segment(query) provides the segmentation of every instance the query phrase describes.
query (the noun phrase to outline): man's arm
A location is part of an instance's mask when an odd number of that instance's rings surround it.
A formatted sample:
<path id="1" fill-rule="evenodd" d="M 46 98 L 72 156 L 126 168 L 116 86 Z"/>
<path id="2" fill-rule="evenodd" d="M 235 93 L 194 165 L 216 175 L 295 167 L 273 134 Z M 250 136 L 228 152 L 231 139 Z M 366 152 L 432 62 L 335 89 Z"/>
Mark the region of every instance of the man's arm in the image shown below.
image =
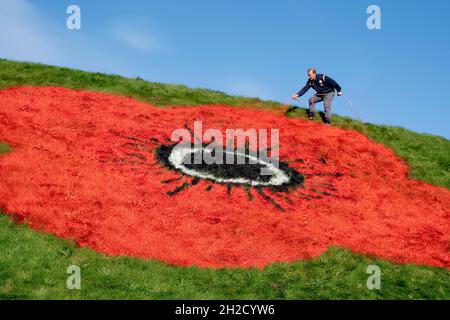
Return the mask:
<path id="1" fill-rule="evenodd" d="M 339 95 L 342 93 L 342 89 L 338 83 L 333 79 L 325 75 L 324 78 L 325 76 L 325 81 L 329 83 L 335 88 Z"/>
<path id="2" fill-rule="evenodd" d="M 295 99 L 302 96 L 303 95 L 309 90 L 310 87 L 309 80 L 305 85 L 298 93 L 294 94 L 293 99 Z"/>

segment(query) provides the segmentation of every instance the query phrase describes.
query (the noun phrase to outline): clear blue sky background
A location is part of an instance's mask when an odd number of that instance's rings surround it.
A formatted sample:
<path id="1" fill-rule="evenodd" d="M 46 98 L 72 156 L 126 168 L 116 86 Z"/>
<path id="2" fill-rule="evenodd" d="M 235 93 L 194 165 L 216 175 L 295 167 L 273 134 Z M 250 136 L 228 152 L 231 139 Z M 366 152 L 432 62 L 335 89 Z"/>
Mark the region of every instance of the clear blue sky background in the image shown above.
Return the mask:
<path id="1" fill-rule="evenodd" d="M 117 1 L 95 0 L 0 0 L 0 57 L 60 65 L 86 70 L 113 73 L 155 81 L 185 84 L 192 87 L 204 87 L 241 95 L 254 96 L 284 102 L 306 82 L 306 68 L 313 66 L 335 79 L 342 85 L 344 94 L 351 99 L 364 121 L 401 126 L 417 131 L 435 134 L 450 138 L 450 60 L 450 1 L 364 0 L 343 1 L 325 0 L 311 1 L 203 0 Z M 66 7 L 71 4 L 80 5 L 82 12 L 82 30 L 72 31 L 66 29 Z M 366 28 L 367 8 L 371 4 L 380 5 L 382 12 L 382 30 L 370 30 Z M 344 98 L 335 98 L 334 112 L 355 117 Z M 304 105 L 312 89 L 299 104 Z"/>

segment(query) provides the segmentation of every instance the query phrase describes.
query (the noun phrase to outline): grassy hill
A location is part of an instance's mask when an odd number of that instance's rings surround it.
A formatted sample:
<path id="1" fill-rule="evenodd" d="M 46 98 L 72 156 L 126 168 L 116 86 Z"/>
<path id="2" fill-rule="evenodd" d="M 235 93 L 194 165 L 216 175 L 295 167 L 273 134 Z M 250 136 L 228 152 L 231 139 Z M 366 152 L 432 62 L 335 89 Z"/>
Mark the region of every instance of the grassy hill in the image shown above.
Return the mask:
<path id="1" fill-rule="evenodd" d="M 339 248 L 331 248 L 319 258 L 314 260 L 273 264 L 263 270 L 253 269 L 223 269 L 219 270 L 175 267 L 159 262 L 120 257 L 106 257 L 91 250 L 77 248 L 73 243 L 31 230 L 26 225 L 17 225 L 0 212 L 0 299 L 100 299 L 104 298 L 119 299 L 305 299 L 397 299 L 406 298 L 429 299 L 450 299 L 450 272 L 443 269 L 410 265 L 400 266 L 374 258 L 358 255 Z M 279 103 L 252 98 L 232 96 L 216 91 L 189 88 L 185 86 L 148 82 L 139 79 L 129 79 L 114 75 L 86 72 L 37 64 L 0 60 L 0 88 L 22 85 L 53 85 L 76 89 L 86 89 L 128 96 L 163 107 L 169 105 L 223 104 L 235 106 L 245 105 L 265 109 L 283 108 Z M 387 145 L 408 162 L 411 168 L 410 177 L 450 189 L 450 141 L 440 137 L 412 132 L 402 128 L 369 124 L 363 124 L 346 117 L 334 116 L 335 125 L 360 131 L 376 141 Z M 82 290 L 70 290 L 66 289 L 67 267 L 74 264 L 82 267 Z M 367 290 L 367 266 L 377 264 L 382 270 L 382 290 Z M 297 110 L 289 114 L 290 117 L 306 117 L 304 110 Z M 0 154 L 14 151 L 5 144 L 0 142 Z"/>

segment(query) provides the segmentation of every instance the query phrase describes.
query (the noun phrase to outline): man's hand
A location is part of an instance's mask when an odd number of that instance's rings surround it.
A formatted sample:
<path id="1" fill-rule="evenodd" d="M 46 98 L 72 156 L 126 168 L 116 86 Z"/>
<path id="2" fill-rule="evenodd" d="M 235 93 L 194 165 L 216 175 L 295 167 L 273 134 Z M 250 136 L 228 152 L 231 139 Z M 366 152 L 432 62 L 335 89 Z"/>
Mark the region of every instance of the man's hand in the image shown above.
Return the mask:
<path id="1" fill-rule="evenodd" d="M 298 98 L 298 94 L 294 94 L 292 97 L 293 101 L 294 100 Z"/>
<path id="2" fill-rule="evenodd" d="M 343 95 L 342 91 L 341 91 L 337 93 L 338 96 L 342 96 Z"/>

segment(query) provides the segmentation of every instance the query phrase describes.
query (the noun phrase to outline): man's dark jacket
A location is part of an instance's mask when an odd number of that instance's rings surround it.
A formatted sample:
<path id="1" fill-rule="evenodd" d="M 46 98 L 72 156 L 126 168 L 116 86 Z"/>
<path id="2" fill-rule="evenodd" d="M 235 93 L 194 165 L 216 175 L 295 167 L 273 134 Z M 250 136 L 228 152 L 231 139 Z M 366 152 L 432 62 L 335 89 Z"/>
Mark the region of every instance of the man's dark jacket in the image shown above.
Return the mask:
<path id="1" fill-rule="evenodd" d="M 331 78 L 323 74 L 317 74 L 316 76 L 316 80 L 308 80 L 304 87 L 297 93 L 299 97 L 300 97 L 306 93 L 310 88 L 312 88 L 316 91 L 318 95 L 323 95 L 334 91 L 341 92 L 341 88 L 337 82 Z"/>

